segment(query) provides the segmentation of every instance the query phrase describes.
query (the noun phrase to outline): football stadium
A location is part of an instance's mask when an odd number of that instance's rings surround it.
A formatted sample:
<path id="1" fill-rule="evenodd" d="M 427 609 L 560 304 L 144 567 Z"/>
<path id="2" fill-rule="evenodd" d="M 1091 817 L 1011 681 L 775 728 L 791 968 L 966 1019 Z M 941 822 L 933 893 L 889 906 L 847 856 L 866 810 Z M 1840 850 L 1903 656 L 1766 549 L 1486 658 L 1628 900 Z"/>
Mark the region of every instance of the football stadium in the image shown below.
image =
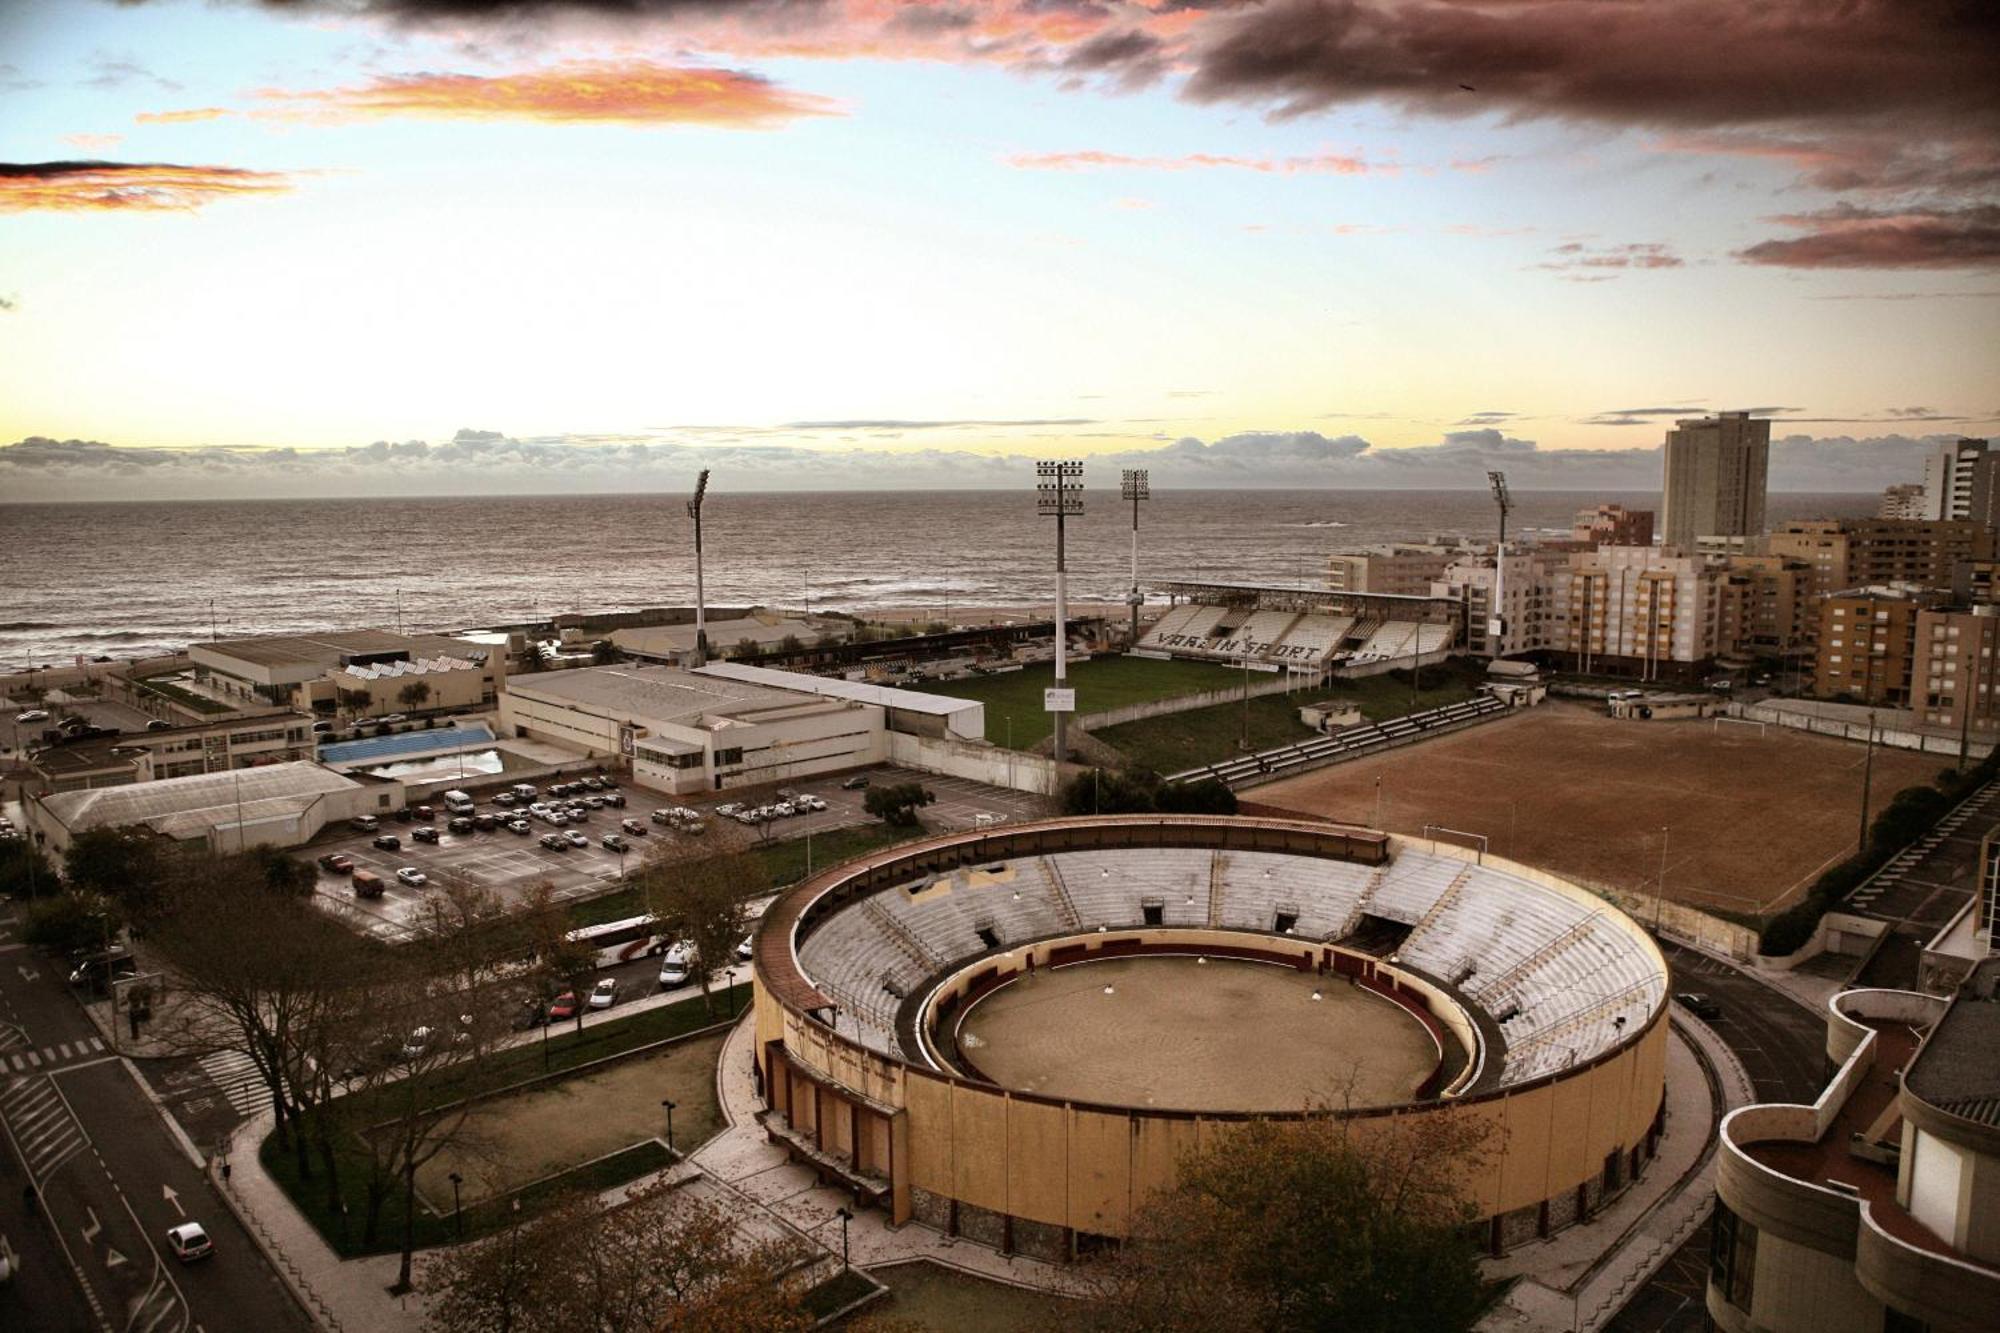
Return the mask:
<path id="1" fill-rule="evenodd" d="M 1473 1116 L 1489 1134 L 1464 1183 L 1497 1253 L 1592 1215 L 1646 1168 L 1662 1128 L 1668 970 L 1648 933 L 1609 904 L 1559 879 L 1468 848 L 1324 823 L 1259 817 L 1101 816 L 1020 824 L 914 841 L 816 874 L 771 906 L 755 939 L 756 1069 L 769 1137 L 899 1225 L 912 1220 L 1010 1252 L 1060 1260 L 1122 1238 L 1150 1191 L 1171 1183 L 1181 1154 L 1250 1118 L 1345 1116 L 1359 1135 L 1422 1116 Z"/>

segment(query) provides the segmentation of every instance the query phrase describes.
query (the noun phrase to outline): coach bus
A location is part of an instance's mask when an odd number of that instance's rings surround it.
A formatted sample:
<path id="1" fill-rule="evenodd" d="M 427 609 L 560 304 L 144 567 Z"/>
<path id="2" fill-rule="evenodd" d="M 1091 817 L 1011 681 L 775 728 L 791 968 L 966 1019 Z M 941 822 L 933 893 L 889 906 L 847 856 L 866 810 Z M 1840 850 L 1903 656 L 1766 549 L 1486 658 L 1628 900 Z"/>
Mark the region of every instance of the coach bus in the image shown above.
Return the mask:
<path id="1" fill-rule="evenodd" d="M 649 914 L 580 928 L 567 933 L 566 940 L 595 949 L 599 966 L 611 966 L 637 958 L 665 951 L 672 942 L 668 936 L 660 933 L 657 919 Z"/>

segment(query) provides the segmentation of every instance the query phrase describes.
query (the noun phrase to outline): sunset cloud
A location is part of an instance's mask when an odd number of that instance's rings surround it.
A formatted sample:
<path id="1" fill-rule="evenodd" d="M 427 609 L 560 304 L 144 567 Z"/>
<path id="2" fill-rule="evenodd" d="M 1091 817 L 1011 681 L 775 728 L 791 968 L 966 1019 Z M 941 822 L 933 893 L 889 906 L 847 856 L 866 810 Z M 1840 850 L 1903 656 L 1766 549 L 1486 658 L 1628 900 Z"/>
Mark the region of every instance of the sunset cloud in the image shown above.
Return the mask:
<path id="1" fill-rule="evenodd" d="M 790 91 L 750 72 L 698 66 L 672 66 L 636 61 L 577 63 L 497 76 L 439 73 L 380 76 L 365 84 L 323 91 L 259 90 L 257 97 L 281 117 L 342 120 L 367 117 L 414 117 L 485 120 L 504 119 L 560 123 L 689 124 L 748 129 L 772 128 L 800 118 L 845 114 L 833 99 Z"/>
<path id="2" fill-rule="evenodd" d="M 1530 266 L 1536 269 L 1554 271 L 1570 280 L 1587 282 L 1608 280 L 1622 270 L 1652 270 L 1684 267 L 1684 261 L 1664 243 L 1635 243 L 1607 246 L 1591 246 L 1577 241 L 1555 246 L 1550 252 L 1552 259 Z"/>
<path id="3" fill-rule="evenodd" d="M 0 164 L 0 213 L 39 210 L 74 211 L 137 211 L 192 210 L 221 199 L 289 191 L 292 182 L 288 174 L 219 166 L 89 161 Z"/>
<path id="4" fill-rule="evenodd" d="M 1091 150 L 1047 153 L 1017 153 L 1006 158 L 1007 164 L 1018 169 L 1064 171 L 1118 170 L 1177 171 L 1220 169 L 1284 175 L 1311 174 L 1357 175 L 1381 173 L 1393 174 L 1400 169 L 1393 163 L 1370 163 L 1359 156 L 1328 154 L 1274 158 L 1194 153 L 1177 156 L 1142 156 Z"/>
<path id="5" fill-rule="evenodd" d="M 61 136 L 64 143 L 84 151 L 95 152 L 113 148 L 123 141 L 124 135 L 117 133 L 74 133 Z"/>
<path id="6" fill-rule="evenodd" d="M 235 113 L 226 108 L 210 106 L 155 112 L 142 112 L 134 116 L 135 122 L 143 124 L 169 124 L 199 122 L 230 116 Z"/>
<path id="7" fill-rule="evenodd" d="M 1775 217 L 1770 221 L 1806 232 L 1800 237 L 1762 241 L 1737 253 L 1747 263 L 1797 268 L 1834 268 L 1931 269 L 2000 267 L 2000 205 L 1985 204 L 1958 208 L 1913 208 L 1897 211 L 1871 210 L 1845 205 L 1813 212 Z"/>

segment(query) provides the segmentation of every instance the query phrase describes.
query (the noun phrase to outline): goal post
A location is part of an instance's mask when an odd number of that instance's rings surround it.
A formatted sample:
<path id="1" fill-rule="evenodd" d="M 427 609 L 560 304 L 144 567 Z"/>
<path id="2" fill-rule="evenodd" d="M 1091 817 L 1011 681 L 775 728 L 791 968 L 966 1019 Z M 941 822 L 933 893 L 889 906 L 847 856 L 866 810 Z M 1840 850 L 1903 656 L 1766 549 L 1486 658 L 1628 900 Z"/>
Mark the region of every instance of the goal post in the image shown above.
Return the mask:
<path id="1" fill-rule="evenodd" d="M 1481 863 L 1488 850 L 1488 836 L 1483 834 L 1453 829 L 1440 825 L 1426 824 L 1423 828 L 1423 836 L 1434 844 L 1441 840 L 1475 851 Z"/>
<path id="2" fill-rule="evenodd" d="M 1763 738 L 1766 734 L 1767 723 L 1753 719 L 1731 717 L 1724 715 L 1717 715 L 1712 720 L 1712 734 L 1719 734 L 1721 728 L 1725 723 L 1736 727 L 1755 728 L 1758 738 Z"/>

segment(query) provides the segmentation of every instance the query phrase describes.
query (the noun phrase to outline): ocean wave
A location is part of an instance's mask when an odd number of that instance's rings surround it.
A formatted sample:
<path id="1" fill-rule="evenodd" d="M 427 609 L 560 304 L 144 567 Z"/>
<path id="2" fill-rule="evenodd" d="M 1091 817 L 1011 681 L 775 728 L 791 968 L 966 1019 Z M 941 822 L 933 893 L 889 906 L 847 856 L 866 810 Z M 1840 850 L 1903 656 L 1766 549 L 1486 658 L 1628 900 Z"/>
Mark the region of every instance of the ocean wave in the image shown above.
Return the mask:
<path id="1" fill-rule="evenodd" d="M 1312 529 L 1343 528 L 1350 526 L 1347 522 L 1329 520 L 1316 520 L 1276 524 L 1280 527 Z"/>
<path id="2" fill-rule="evenodd" d="M 14 621 L 12 622 L 0 622 L 0 632 L 27 631 L 37 631 L 63 628 L 62 624 L 55 622 L 29 621 Z"/>

